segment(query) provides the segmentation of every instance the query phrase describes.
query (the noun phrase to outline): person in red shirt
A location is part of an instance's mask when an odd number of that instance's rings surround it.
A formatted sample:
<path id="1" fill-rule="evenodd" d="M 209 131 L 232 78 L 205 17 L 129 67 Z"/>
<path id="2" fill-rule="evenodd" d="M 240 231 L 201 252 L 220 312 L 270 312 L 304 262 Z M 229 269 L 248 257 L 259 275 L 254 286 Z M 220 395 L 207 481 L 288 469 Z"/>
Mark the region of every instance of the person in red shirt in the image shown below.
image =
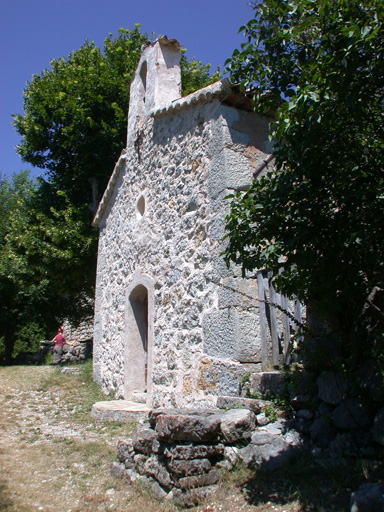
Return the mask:
<path id="1" fill-rule="evenodd" d="M 53 364 L 58 364 L 61 362 L 61 358 L 63 353 L 63 346 L 65 342 L 65 339 L 63 333 L 63 329 L 59 326 L 57 335 L 52 339 L 52 343 L 55 343 L 53 350 Z"/>

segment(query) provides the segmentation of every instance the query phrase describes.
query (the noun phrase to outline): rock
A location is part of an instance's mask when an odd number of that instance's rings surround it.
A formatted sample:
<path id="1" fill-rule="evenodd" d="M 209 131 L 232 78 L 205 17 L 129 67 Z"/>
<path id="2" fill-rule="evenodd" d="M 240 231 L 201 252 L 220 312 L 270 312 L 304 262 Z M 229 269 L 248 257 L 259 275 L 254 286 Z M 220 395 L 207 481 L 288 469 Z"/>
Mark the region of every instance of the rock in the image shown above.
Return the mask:
<path id="1" fill-rule="evenodd" d="M 271 372 L 267 372 L 253 373 L 250 377 L 249 391 L 251 395 L 254 394 L 260 394 L 264 398 L 270 398 L 273 396 L 279 396 L 284 393 L 285 385 L 285 378 L 283 373 L 278 371 L 273 371 Z"/>
<path id="2" fill-rule="evenodd" d="M 183 491 L 180 489 L 173 489 L 173 501 L 176 506 L 183 508 L 190 508 L 198 505 L 200 501 L 208 495 L 216 490 L 215 486 L 209 486 L 188 490 L 190 491 Z"/>
<path id="3" fill-rule="evenodd" d="M 248 398 L 238 397 L 218 397 L 217 402 L 217 407 L 224 410 L 233 409 L 247 409 L 251 411 L 256 414 L 258 414 L 267 406 L 272 404 L 272 402 L 265 400 Z"/>
<path id="4" fill-rule="evenodd" d="M 277 469 L 288 456 L 288 452 L 291 447 L 283 438 L 274 438 L 270 443 L 262 444 L 250 444 L 246 447 L 239 450 L 239 454 L 244 464 L 248 467 L 256 467 L 262 465 L 271 470 Z"/>
<path id="5" fill-rule="evenodd" d="M 363 427 L 367 427 L 370 423 L 370 420 L 364 407 L 357 399 L 353 398 L 349 398 L 339 405 L 334 411 L 332 415 L 332 419 L 335 425 L 339 428 L 345 430 L 350 430 Z"/>
<path id="6" fill-rule="evenodd" d="M 208 459 L 181 460 L 173 459 L 167 459 L 167 466 L 169 470 L 175 475 L 184 477 L 189 476 L 200 475 L 211 470 L 211 464 Z"/>
<path id="7" fill-rule="evenodd" d="M 134 457 L 134 466 L 136 471 L 141 475 L 145 475 L 145 463 L 149 457 L 142 454 L 135 454 Z"/>
<path id="8" fill-rule="evenodd" d="M 144 425 L 138 425 L 134 430 L 132 436 L 132 441 L 133 447 L 136 452 L 141 453 L 149 456 L 152 452 L 152 446 L 155 441 L 157 441 L 156 436 L 156 432 L 148 426 Z"/>
<path id="9" fill-rule="evenodd" d="M 158 456 L 152 456 L 145 462 L 144 467 L 145 474 L 151 476 L 157 480 L 161 486 L 167 489 L 171 489 L 173 482 L 170 475 L 166 469 L 164 463 L 163 465 L 161 461 Z"/>
<path id="10" fill-rule="evenodd" d="M 224 442 L 228 444 L 234 444 L 239 441 L 249 440 L 256 425 L 256 419 L 254 413 L 246 409 L 232 409 L 221 415 L 221 424 L 220 426 Z"/>
<path id="11" fill-rule="evenodd" d="M 179 479 L 179 485 L 182 490 L 188 490 L 213 485 L 217 483 L 219 479 L 219 472 L 214 470 L 209 472 L 201 475 L 195 476 L 184 477 Z"/>
<path id="12" fill-rule="evenodd" d="M 77 368 L 66 367 L 61 370 L 61 373 L 66 374 L 79 374 L 80 372 L 81 371 Z"/>
<path id="13" fill-rule="evenodd" d="M 374 484 L 372 483 L 368 483 L 360 487 L 358 491 L 354 492 L 351 496 L 351 512 L 383 512 L 384 508 L 384 485 L 378 483 Z"/>
<path id="14" fill-rule="evenodd" d="M 262 412 L 256 416 L 256 422 L 258 426 L 264 426 L 270 423 L 270 421 L 267 417 L 264 412 Z"/>
<path id="15" fill-rule="evenodd" d="M 310 420 L 313 418 L 314 414 L 314 413 L 312 410 L 308 409 L 301 409 L 297 411 L 296 415 L 299 419 Z"/>
<path id="16" fill-rule="evenodd" d="M 295 431 L 289 431 L 284 434 L 285 424 L 282 420 L 256 430 L 252 435 L 251 442 L 247 447 L 239 450 L 239 456 L 247 467 L 256 467 L 262 465 L 271 470 L 276 469 L 282 462 L 295 453 L 294 448 L 300 447 L 301 441 L 300 437 Z"/>
<path id="17" fill-rule="evenodd" d="M 119 440 L 117 444 L 117 457 L 120 462 L 124 464 L 126 468 L 132 469 L 134 466 L 134 452 L 131 438 L 128 440 Z"/>
<path id="18" fill-rule="evenodd" d="M 231 467 L 234 467 L 239 459 L 238 450 L 236 447 L 225 447 L 224 454 L 225 459 L 230 463 Z"/>
<path id="19" fill-rule="evenodd" d="M 379 410 L 379 411 L 375 417 L 374 421 L 373 430 L 373 438 L 375 442 L 382 444 L 380 445 L 384 445 L 384 407 Z"/>
<path id="20" fill-rule="evenodd" d="M 169 442 L 184 441 L 204 442 L 218 439 L 220 431 L 220 417 L 206 414 L 189 414 L 168 414 L 159 415 L 156 420 L 156 431 L 160 440 L 165 440 Z"/>
<path id="21" fill-rule="evenodd" d="M 153 496 L 156 500 L 160 501 L 164 501 L 167 497 L 168 496 L 167 494 L 157 482 L 153 482 L 150 488 Z"/>
<path id="22" fill-rule="evenodd" d="M 224 445 L 220 443 L 215 445 L 194 445 L 191 443 L 187 444 L 181 445 L 171 445 L 164 449 L 164 455 L 169 458 L 189 460 L 194 459 L 214 457 L 221 456 L 224 452 Z"/>
<path id="23" fill-rule="evenodd" d="M 118 478 L 124 478 L 126 475 L 126 469 L 124 464 L 122 463 L 116 462 L 112 462 L 110 468 L 110 473 L 113 477 Z"/>
<path id="24" fill-rule="evenodd" d="M 378 361 L 372 360 L 367 360 L 362 363 L 358 370 L 358 375 L 360 379 L 361 383 L 361 387 L 368 395 L 371 399 L 378 402 L 382 402 L 384 399 L 384 388 L 382 376 L 381 374 L 382 370 Z"/>
<path id="25" fill-rule="evenodd" d="M 336 405 L 341 403 L 345 396 L 348 387 L 345 379 L 343 375 L 339 373 L 328 371 L 323 371 L 319 376 L 317 380 L 318 390 L 318 395 L 320 399 L 329 404 Z"/>

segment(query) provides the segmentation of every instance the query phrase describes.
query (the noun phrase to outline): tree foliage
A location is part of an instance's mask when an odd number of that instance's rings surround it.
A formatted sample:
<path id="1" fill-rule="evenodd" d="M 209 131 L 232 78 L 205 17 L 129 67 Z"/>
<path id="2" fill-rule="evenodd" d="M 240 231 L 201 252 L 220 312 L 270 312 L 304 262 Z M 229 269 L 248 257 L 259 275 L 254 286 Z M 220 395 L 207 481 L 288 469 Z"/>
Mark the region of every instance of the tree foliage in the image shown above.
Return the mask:
<path id="1" fill-rule="evenodd" d="M 95 269 L 94 259 L 95 247 L 95 240 L 84 232 L 83 214 L 69 202 L 61 192 L 58 196 L 65 204 L 59 211 L 52 205 L 45 214 L 42 207 L 44 200 L 39 183 L 29 177 L 27 171 L 14 176 L 12 181 L 2 180 L 0 184 L 0 208 L 2 236 L 0 242 L 0 335 L 3 339 L 0 357 L 9 362 L 22 348 L 27 351 L 36 349 L 36 343 L 50 332 L 67 316 L 75 320 L 91 313 L 85 300 L 81 304 L 81 297 L 85 298 L 93 288 Z"/>
<path id="2" fill-rule="evenodd" d="M 182 50 L 180 65 L 181 69 L 182 96 L 185 96 L 215 82 L 221 78 L 220 67 L 210 76 L 210 72 L 211 64 L 202 64 L 202 62 L 193 58 L 189 62 L 186 56 L 186 51 Z"/>
<path id="3" fill-rule="evenodd" d="M 90 204 L 95 202 L 89 180 L 95 179 L 101 192 L 104 189 L 125 141 L 130 79 L 136 68 L 142 45 L 148 42 L 147 36 L 139 32 L 139 24 L 132 31 L 120 29 L 117 37 L 114 40 L 110 34 L 104 42 L 104 54 L 92 42 L 86 41 L 80 49 L 74 51 L 66 58 L 50 61 L 51 68 L 33 76 L 24 92 L 24 116 L 20 115 L 14 116 L 14 126 L 23 139 L 17 149 L 23 160 L 48 171 L 48 180 L 58 189 L 66 192 L 70 201 L 77 205 Z"/>
<path id="4" fill-rule="evenodd" d="M 275 119 L 271 127 L 271 138 L 274 143 L 275 169 L 260 179 L 256 178 L 247 193 L 234 195 L 227 222 L 228 244 L 225 255 L 227 262 L 234 261 L 248 271 L 264 267 L 274 270 L 274 284 L 289 295 L 296 294 L 331 326 L 333 332 L 344 344 L 343 355 L 360 357 L 365 348 L 371 353 L 383 342 L 384 234 L 384 114 L 384 4 L 376 0 L 355 1 L 351 0 L 328 1 L 324 0 L 268 0 L 254 4 L 254 16 L 243 28 L 247 40 L 239 50 L 235 50 L 229 63 L 232 79 L 241 83 L 243 90 L 252 89 L 255 110 L 261 113 L 275 111 Z M 285 271 L 277 273 L 283 265 Z"/>
<path id="5" fill-rule="evenodd" d="M 67 58 L 63 57 L 50 62 L 51 68 L 34 75 L 24 91 L 24 115 L 14 115 L 14 126 L 22 138 L 17 150 L 24 161 L 47 171 L 48 180 L 56 189 L 65 191 L 70 201 L 76 205 L 90 204 L 94 213 L 100 195 L 104 190 L 119 154 L 126 144 L 129 85 L 140 58 L 142 46 L 149 42 L 148 35 L 140 33 L 140 25 L 135 25 L 133 31 L 120 29 L 115 39 L 111 34 L 105 39 L 103 52 L 93 42 L 85 41 L 81 48 L 72 52 Z M 218 70 L 211 78 L 209 74 L 210 65 L 193 59 L 190 63 L 183 52 L 181 63 L 183 95 L 187 94 L 220 78 Z"/>

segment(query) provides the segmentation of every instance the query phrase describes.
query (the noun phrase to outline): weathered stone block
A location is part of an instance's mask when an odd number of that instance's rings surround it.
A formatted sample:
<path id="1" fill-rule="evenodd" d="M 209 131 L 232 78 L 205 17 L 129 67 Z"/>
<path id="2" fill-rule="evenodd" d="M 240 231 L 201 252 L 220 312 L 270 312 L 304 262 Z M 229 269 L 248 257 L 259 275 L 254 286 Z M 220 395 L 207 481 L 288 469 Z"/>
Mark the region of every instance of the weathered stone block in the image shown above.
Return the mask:
<path id="1" fill-rule="evenodd" d="M 145 464 L 148 459 L 148 456 L 141 454 L 135 454 L 134 457 L 134 462 L 135 468 L 140 475 L 145 475 Z"/>
<path id="2" fill-rule="evenodd" d="M 153 456 L 146 460 L 144 466 L 145 473 L 147 476 L 151 476 L 157 480 L 161 486 L 167 489 L 171 488 L 173 484 L 173 481 L 162 460 L 157 456 Z"/>
<path id="3" fill-rule="evenodd" d="M 196 415 L 176 414 L 174 415 L 169 414 L 165 415 L 158 415 L 156 423 L 156 431 L 160 440 L 165 440 L 173 442 L 178 441 L 186 441 L 203 442 L 210 441 L 217 438 L 220 432 L 220 418 L 210 415 Z"/>
<path id="4" fill-rule="evenodd" d="M 258 399 L 254 399 L 239 397 L 217 397 L 217 407 L 225 410 L 232 409 L 236 409 L 240 408 L 249 410 L 256 414 L 258 414 L 267 406 L 273 405 L 271 401 Z"/>
<path id="5" fill-rule="evenodd" d="M 179 479 L 179 485 L 182 490 L 187 490 L 213 485 L 217 483 L 219 479 L 219 472 L 211 469 L 208 473 L 196 476 L 185 477 Z"/>
<path id="6" fill-rule="evenodd" d="M 167 459 L 167 466 L 169 471 L 178 476 L 184 477 L 189 476 L 200 475 L 211 470 L 211 462 L 207 459 L 180 460 L 176 459 Z"/>
<path id="7" fill-rule="evenodd" d="M 169 458 L 172 458 L 186 460 L 215 457 L 222 455 L 224 452 L 224 445 L 220 443 L 213 445 L 196 445 L 189 443 L 190 444 L 169 446 L 164 449 L 164 455 Z"/>
<path id="8" fill-rule="evenodd" d="M 249 440 L 256 425 L 256 421 L 254 413 L 246 409 L 232 409 L 221 415 L 221 430 L 224 442 L 228 444 L 234 444 L 239 441 Z"/>
<path id="9" fill-rule="evenodd" d="M 131 438 L 128 440 L 118 440 L 117 445 L 117 457 L 120 462 L 124 464 L 126 468 L 133 468 L 134 462 L 134 452 Z"/>
<path id="10" fill-rule="evenodd" d="M 236 357 L 237 351 L 237 343 L 236 339 L 237 329 L 237 312 L 233 309 L 221 310 L 209 311 L 203 315 L 204 352 L 208 355 L 220 358 L 226 358 L 231 359 Z"/>
<path id="11" fill-rule="evenodd" d="M 144 425 L 139 425 L 134 429 L 132 436 L 132 444 L 135 451 L 149 456 L 152 452 L 152 447 L 153 443 L 157 440 L 155 431 L 149 427 Z"/>
<path id="12" fill-rule="evenodd" d="M 249 389 L 250 394 L 260 394 L 265 398 L 269 398 L 272 396 L 277 396 L 281 395 L 284 391 L 285 387 L 285 378 L 283 373 L 278 371 L 273 371 L 269 372 L 264 372 L 254 373 L 250 376 Z"/>

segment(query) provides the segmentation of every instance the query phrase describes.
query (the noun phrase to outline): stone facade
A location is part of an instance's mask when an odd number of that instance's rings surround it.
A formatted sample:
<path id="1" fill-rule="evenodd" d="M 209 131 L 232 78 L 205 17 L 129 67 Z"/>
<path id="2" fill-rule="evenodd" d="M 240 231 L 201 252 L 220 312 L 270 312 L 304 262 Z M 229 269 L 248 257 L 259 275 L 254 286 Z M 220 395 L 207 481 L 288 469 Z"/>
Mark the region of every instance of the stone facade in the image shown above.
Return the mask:
<path id="1" fill-rule="evenodd" d="M 222 258 L 225 219 L 229 205 L 225 198 L 230 192 L 247 189 L 254 174 L 265 172 L 269 162 L 268 121 L 248 111 L 246 99 L 238 95 L 226 79 L 180 99 L 180 48 L 177 41 L 164 38 L 145 48 L 131 86 L 127 146 L 120 156 L 93 221 L 100 229 L 94 323 L 94 377 L 104 391 L 113 392 L 116 398 L 145 402 L 150 407 L 199 407 L 215 405 L 217 396 L 238 394 L 239 380 L 244 373 L 256 368 L 261 361 L 256 281 L 241 279 L 239 269 L 227 268 Z"/>

